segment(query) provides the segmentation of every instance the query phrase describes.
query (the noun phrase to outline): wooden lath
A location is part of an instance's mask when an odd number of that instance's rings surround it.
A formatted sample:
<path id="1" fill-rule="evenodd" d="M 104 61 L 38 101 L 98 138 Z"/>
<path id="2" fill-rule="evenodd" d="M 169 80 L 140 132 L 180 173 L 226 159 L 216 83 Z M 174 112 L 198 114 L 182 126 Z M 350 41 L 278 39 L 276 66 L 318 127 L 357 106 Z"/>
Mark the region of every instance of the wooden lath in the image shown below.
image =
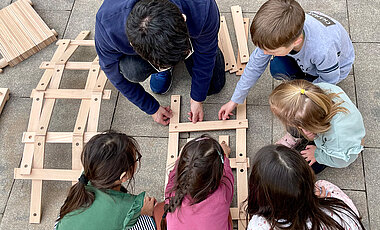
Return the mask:
<path id="1" fill-rule="evenodd" d="M 0 52 L 3 57 L 0 61 L 0 74 L 3 68 L 8 65 L 13 66 L 26 59 L 47 46 L 57 40 L 57 34 L 55 30 L 51 30 L 31 6 L 32 2 L 29 0 L 19 0 L 0 10 Z"/>
<path id="2" fill-rule="evenodd" d="M 236 131 L 236 158 L 230 158 L 230 162 L 231 168 L 235 168 L 237 171 L 237 175 L 236 179 L 237 183 L 237 199 L 238 207 L 231 207 L 230 212 L 231 210 L 232 219 L 238 221 L 238 229 L 241 230 L 245 229 L 246 217 L 241 206 L 243 202 L 247 197 L 248 193 L 247 169 L 249 166 L 249 158 L 246 157 L 246 130 L 248 127 L 248 121 L 246 117 L 246 101 L 237 107 L 237 120 L 215 121 L 204 121 L 194 124 L 190 122 L 180 123 L 179 119 L 180 113 L 180 95 L 173 95 L 171 98 L 171 108 L 173 112 L 173 116 L 170 121 L 169 129 L 168 148 L 165 181 L 165 188 L 168 181 L 168 176 L 170 172 L 174 167 L 179 154 L 179 136 L 180 132 L 190 132 L 209 131 L 235 129 Z M 219 142 L 225 141 L 229 142 L 229 136 L 219 136 Z"/>
<path id="3" fill-rule="evenodd" d="M 94 46 L 94 42 L 83 40 L 89 35 L 89 31 L 83 31 L 75 38 L 73 45 L 69 39 L 61 40 L 57 42 L 58 48 L 50 62 L 54 68 L 47 68 L 36 88 L 32 91 L 31 98 L 33 99 L 29 122 L 27 130 L 23 135 L 23 143 L 25 143 L 21 166 L 15 169 L 14 174 L 14 179 L 28 179 L 32 180 L 30 213 L 30 223 L 39 223 L 41 218 L 42 185 L 42 181 L 47 180 L 70 181 L 76 181 L 80 175 L 82 168 L 80 157 L 84 144 L 93 136 L 97 134 L 97 129 L 99 118 L 100 107 L 102 99 L 109 99 L 111 90 L 104 90 L 107 79 L 103 71 L 100 70 L 99 61 L 97 56 L 91 63 L 87 80 L 86 85 L 84 89 L 58 89 L 69 59 L 80 45 L 89 46 Z M 70 99 L 80 99 L 81 103 L 73 132 L 47 132 L 56 99 Z M 45 143 L 72 143 L 72 169 L 44 169 Z"/>

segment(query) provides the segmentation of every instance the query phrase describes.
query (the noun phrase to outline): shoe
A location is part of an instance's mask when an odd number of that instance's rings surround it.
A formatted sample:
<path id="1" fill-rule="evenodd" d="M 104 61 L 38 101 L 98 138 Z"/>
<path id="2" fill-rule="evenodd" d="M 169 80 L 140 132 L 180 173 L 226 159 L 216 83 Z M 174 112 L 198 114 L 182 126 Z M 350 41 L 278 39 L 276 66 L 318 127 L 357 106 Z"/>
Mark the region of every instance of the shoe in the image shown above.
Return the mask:
<path id="1" fill-rule="evenodd" d="M 169 70 L 152 74 L 151 75 L 150 83 L 150 87 L 153 93 L 159 94 L 163 94 L 167 93 L 170 89 L 172 84 L 172 69 Z"/>
<path id="2" fill-rule="evenodd" d="M 290 148 L 294 148 L 295 147 L 301 142 L 302 138 L 296 138 L 291 135 L 292 134 L 286 133 L 287 134 L 275 143 L 276 144 L 280 144 Z"/>

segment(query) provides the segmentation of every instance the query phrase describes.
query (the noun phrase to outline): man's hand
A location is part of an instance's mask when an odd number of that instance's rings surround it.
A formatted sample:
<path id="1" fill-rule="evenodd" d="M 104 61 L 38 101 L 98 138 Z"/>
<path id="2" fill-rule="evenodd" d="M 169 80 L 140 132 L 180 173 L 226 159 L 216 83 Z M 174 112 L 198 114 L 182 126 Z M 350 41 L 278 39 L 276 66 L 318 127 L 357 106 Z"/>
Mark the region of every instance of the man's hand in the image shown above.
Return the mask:
<path id="1" fill-rule="evenodd" d="M 194 124 L 198 122 L 199 121 L 203 121 L 204 114 L 203 111 L 203 107 L 202 102 L 194 101 L 196 100 L 191 99 L 190 101 L 191 107 L 191 111 L 188 113 L 189 117 L 188 116 L 189 121 L 193 122 Z"/>
<path id="2" fill-rule="evenodd" d="M 154 207 L 157 201 L 156 200 L 154 197 L 148 197 L 148 196 L 144 198 L 143 208 L 142 206 L 141 211 L 141 215 L 153 216 L 154 214 Z"/>
<path id="3" fill-rule="evenodd" d="M 227 102 L 229 103 L 224 104 L 221 108 L 218 113 L 219 120 L 226 120 L 230 118 L 233 114 L 232 112 L 236 107 L 238 104 L 232 101 Z"/>
<path id="4" fill-rule="evenodd" d="M 173 116 L 172 111 L 169 106 L 165 107 L 160 106 L 158 110 L 152 116 L 152 117 L 154 121 L 163 125 L 168 125 L 170 122 L 170 118 Z"/>
<path id="5" fill-rule="evenodd" d="M 302 156 L 304 157 L 307 162 L 309 162 L 309 164 L 310 166 L 316 162 L 315 155 L 316 146 L 314 145 L 307 145 L 305 149 L 306 150 L 301 151 Z"/>

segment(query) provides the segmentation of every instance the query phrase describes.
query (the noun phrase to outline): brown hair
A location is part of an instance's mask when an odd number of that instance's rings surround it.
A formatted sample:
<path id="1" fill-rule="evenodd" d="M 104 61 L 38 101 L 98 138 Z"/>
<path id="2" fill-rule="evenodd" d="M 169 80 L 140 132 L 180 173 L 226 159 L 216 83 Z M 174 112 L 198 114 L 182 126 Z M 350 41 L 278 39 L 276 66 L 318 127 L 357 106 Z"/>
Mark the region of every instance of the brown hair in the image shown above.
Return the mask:
<path id="1" fill-rule="evenodd" d="M 340 216 L 346 216 L 356 224 L 359 229 L 365 229 L 359 218 L 353 210 L 346 204 L 342 201 L 336 198 L 319 198 L 314 194 L 315 184 L 315 176 L 307 162 L 302 157 L 300 153 L 282 145 L 268 145 L 259 150 L 254 157 L 252 161 L 246 212 L 248 221 L 254 214 L 265 218 L 271 226 L 271 229 L 308 229 L 307 224 L 309 220 L 313 226 L 309 229 L 335 229 L 344 230 L 345 228 L 337 221 L 332 218 L 329 214 L 334 213 L 340 218 L 340 222 L 347 224 Z M 280 222 L 277 220 L 285 220 Z"/>
<path id="2" fill-rule="evenodd" d="M 179 159 L 177 163 L 177 167 L 175 177 L 175 183 L 171 191 L 176 193 L 173 197 L 169 197 L 169 204 L 164 205 L 164 214 L 161 223 L 161 230 L 167 229 L 166 222 L 166 215 L 168 212 L 173 213 L 176 209 L 181 207 L 182 202 L 186 195 L 189 195 L 192 199 L 192 204 L 197 204 L 204 200 L 218 188 L 223 174 L 224 166 L 221 157 L 224 157 L 224 151 L 218 142 L 214 139 L 207 135 L 203 135 L 187 143 L 183 148 Z"/>
<path id="3" fill-rule="evenodd" d="M 346 108 L 340 106 L 344 101 L 338 101 L 339 97 L 337 93 L 330 93 L 326 92 L 319 87 L 305 80 L 297 79 L 299 80 L 286 81 L 275 88 L 272 92 L 269 99 L 269 103 L 272 111 L 280 120 L 285 126 L 297 128 L 299 132 L 303 134 L 306 137 L 300 128 L 302 128 L 313 133 L 323 133 L 329 130 L 331 126 L 330 122 L 335 115 L 340 112 L 349 112 Z M 333 101 L 334 98 L 336 102 Z"/>
<path id="4" fill-rule="evenodd" d="M 93 136 L 85 146 L 81 155 L 81 161 L 84 169 L 83 174 L 88 181 L 90 181 L 92 186 L 103 191 L 114 188 L 116 186 L 115 182 L 119 180 L 121 175 L 125 172 L 131 176 L 128 185 L 129 186 L 134 177 L 133 176 L 136 170 L 136 161 L 141 158 L 139 147 L 135 139 L 125 134 L 112 131 L 108 131 L 94 136 Z M 68 195 L 63 205 L 60 210 L 60 214 L 58 221 L 62 219 L 67 214 L 75 210 L 80 209 L 84 210 L 91 206 L 95 198 L 94 194 L 86 189 L 85 184 L 81 182 L 78 182 L 71 187 Z M 122 186 L 121 191 L 126 192 L 127 190 Z"/>
<path id="5" fill-rule="evenodd" d="M 251 37 L 254 44 L 262 49 L 269 49 L 273 50 L 282 47 L 287 47 L 291 44 L 302 34 L 305 17 L 305 13 L 299 3 L 293 0 L 269 0 L 262 5 L 256 14 L 250 27 Z"/>

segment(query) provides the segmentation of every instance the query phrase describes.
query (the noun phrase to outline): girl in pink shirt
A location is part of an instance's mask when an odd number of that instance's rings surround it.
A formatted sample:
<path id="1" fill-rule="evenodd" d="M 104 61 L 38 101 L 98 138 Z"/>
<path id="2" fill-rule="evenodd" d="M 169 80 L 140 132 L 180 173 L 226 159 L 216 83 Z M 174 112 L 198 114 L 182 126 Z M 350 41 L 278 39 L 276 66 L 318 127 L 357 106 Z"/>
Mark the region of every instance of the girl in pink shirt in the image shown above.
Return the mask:
<path id="1" fill-rule="evenodd" d="M 220 144 L 212 138 L 206 135 L 204 135 L 187 143 L 183 148 L 179 159 L 177 160 L 175 168 L 169 173 L 169 180 L 165 192 L 165 201 L 164 214 L 161 223 L 161 229 L 179 229 L 184 230 L 188 229 L 195 230 L 205 229 L 210 230 L 230 230 L 232 227 L 228 219 L 230 206 L 233 196 L 233 190 L 234 180 L 228 157 L 231 149 L 224 143 Z"/>

